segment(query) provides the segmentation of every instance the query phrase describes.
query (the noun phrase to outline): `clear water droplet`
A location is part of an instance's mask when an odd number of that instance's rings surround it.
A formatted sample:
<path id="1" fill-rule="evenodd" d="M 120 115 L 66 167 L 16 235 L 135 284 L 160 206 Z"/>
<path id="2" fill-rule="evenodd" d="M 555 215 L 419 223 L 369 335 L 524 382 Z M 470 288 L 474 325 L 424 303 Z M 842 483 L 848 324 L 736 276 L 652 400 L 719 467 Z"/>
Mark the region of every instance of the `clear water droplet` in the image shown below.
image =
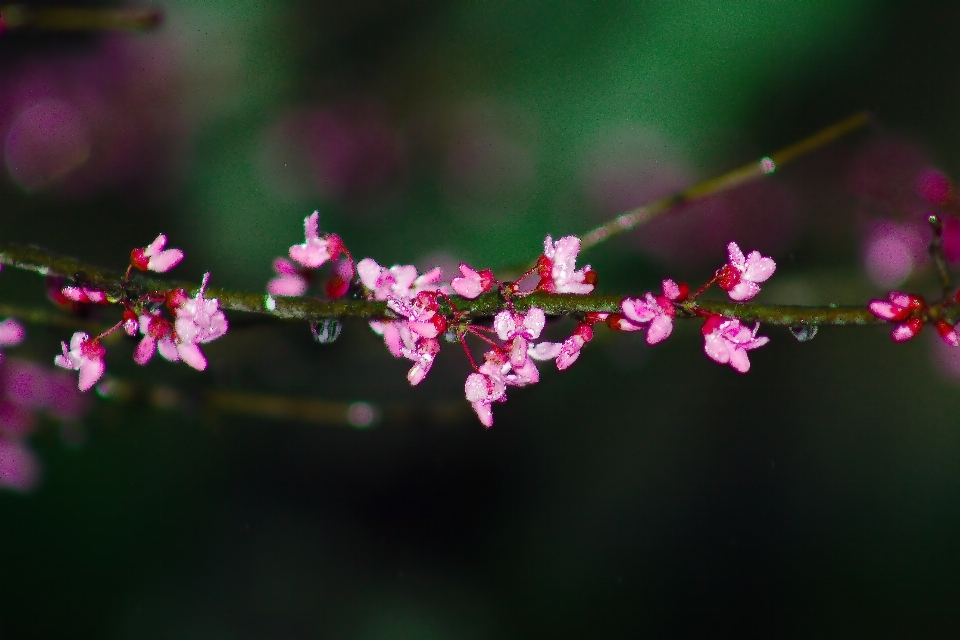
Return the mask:
<path id="1" fill-rule="evenodd" d="M 333 319 L 326 319 L 316 322 L 311 322 L 311 331 L 314 338 L 319 344 L 329 344 L 335 341 L 340 335 L 342 328 L 342 324 L 339 320 Z"/>
<path id="2" fill-rule="evenodd" d="M 792 335 L 800 342 L 806 342 L 812 340 L 816 335 L 818 331 L 818 325 L 797 324 L 790 327 L 789 329 Z"/>

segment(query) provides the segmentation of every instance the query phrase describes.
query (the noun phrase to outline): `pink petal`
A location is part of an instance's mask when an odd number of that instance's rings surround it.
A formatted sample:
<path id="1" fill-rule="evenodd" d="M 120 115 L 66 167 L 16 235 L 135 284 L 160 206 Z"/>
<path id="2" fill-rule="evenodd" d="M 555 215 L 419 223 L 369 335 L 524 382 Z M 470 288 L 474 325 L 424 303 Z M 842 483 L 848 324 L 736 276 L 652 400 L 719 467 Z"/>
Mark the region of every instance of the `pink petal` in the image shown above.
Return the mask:
<path id="1" fill-rule="evenodd" d="M 171 269 L 175 266 L 183 259 L 184 255 L 182 251 L 178 249 L 169 249 L 149 259 L 148 265 L 148 269 L 157 272 L 165 272 Z"/>
<path id="2" fill-rule="evenodd" d="M 888 296 L 890 301 L 895 305 L 906 308 L 910 306 L 913 301 L 913 296 L 906 293 L 891 291 Z"/>
<path id="3" fill-rule="evenodd" d="M 378 289 L 378 281 L 383 270 L 382 267 L 371 258 L 363 258 L 357 265 L 357 271 L 362 283 L 367 289 L 374 290 Z"/>
<path id="4" fill-rule="evenodd" d="M 540 307 L 531 307 L 525 315 L 523 319 L 523 324 L 526 329 L 525 333 L 526 337 L 532 340 L 538 338 L 544 327 L 546 322 L 545 312 Z"/>
<path id="5" fill-rule="evenodd" d="M 894 320 L 897 316 L 902 307 L 893 304 L 889 302 L 878 300 L 874 300 L 869 303 L 868 308 L 874 315 L 882 319 L 889 320 Z"/>
<path id="6" fill-rule="evenodd" d="M 733 349 L 731 354 L 729 363 L 733 369 L 741 373 L 747 373 L 750 368 L 750 362 L 746 350 L 742 349 Z"/>
<path id="7" fill-rule="evenodd" d="M 199 371 L 206 370 L 207 362 L 198 345 L 194 344 L 181 344 L 177 344 L 177 351 L 180 357 L 186 364 Z"/>
<path id="8" fill-rule="evenodd" d="M 276 257 L 273 262 L 273 268 L 276 273 L 282 275 L 293 275 L 298 273 L 297 267 L 290 261 L 282 257 Z"/>
<path id="9" fill-rule="evenodd" d="M 487 428 L 492 427 L 493 422 L 493 418 L 491 404 L 488 402 L 482 402 L 478 401 L 470 404 L 476 413 L 481 423 Z"/>
<path id="10" fill-rule="evenodd" d="M 651 322 L 646 338 L 646 342 L 650 345 L 656 344 L 666 339 L 671 335 L 673 326 L 673 319 L 665 315 L 660 315 Z"/>
<path id="11" fill-rule="evenodd" d="M 147 257 L 154 256 L 162 252 L 166 244 L 167 240 L 166 236 L 164 234 L 160 234 L 152 243 L 145 248 L 144 253 Z"/>
<path id="12" fill-rule="evenodd" d="M 743 272 L 745 269 L 745 258 L 741 250 L 736 242 L 730 242 L 728 245 L 728 255 L 730 264 L 739 271 Z"/>
<path id="13" fill-rule="evenodd" d="M 135 349 L 133 358 L 136 363 L 140 365 L 146 365 L 152 357 L 156 351 L 156 339 L 146 335 L 139 343 Z"/>
<path id="14" fill-rule="evenodd" d="M 95 359 L 83 359 L 79 366 L 79 372 L 78 387 L 80 391 L 87 391 L 95 385 L 105 372 L 105 364 L 103 360 Z"/>
<path id="15" fill-rule="evenodd" d="M 330 256 L 326 242 L 321 240 L 314 240 L 304 244 L 291 246 L 289 250 L 289 255 L 291 259 L 307 267 L 313 268 L 317 268 L 321 266 L 330 259 Z"/>
<path id="16" fill-rule="evenodd" d="M 305 236 L 306 240 L 315 240 L 319 239 L 319 212 L 315 211 L 314 213 L 304 219 Z"/>
<path id="17" fill-rule="evenodd" d="M 157 344 L 158 350 L 161 356 L 168 361 L 172 362 L 176 362 L 180 360 L 180 356 L 175 342 L 168 336 L 160 339 Z"/>
<path id="18" fill-rule="evenodd" d="M 681 292 L 677 283 L 670 279 L 666 279 L 662 281 L 662 288 L 664 296 L 671 300 L 676 300 L 680 298 Z"/>
<path id="19" fill-rule="evenodd" d="M 528 348 L 528 355 L 535 360 L 543 361 L 555 359 L 559 355 L 563 345 L 561 343 L 547 342 L 542 342 Z"/>
<path id="20" fill-rule="evenodd" d="M 508 340 L 514 336 L 517 332 L 516 320 L 513 312 L 506 310 L 497 313 L 493 322 L 493 327 L 498 336 L 501 340 Z"/>
<path id="21" fill-rule="evenodd" d="M 267 291 L 273 295 L 286 296 L 299 296 L 306 292 L 307 288 L 307 281 L 297 273 L 292 274 L 284 274 L 274 278 L 269 281 L 267 287 Z"/>
<path id="22" fill-rule="evenodd" d="M 743 277 L 754 282 L 763 282 L 772 276 L 776 269 L 776 264 L 772 258 L 764 257 L 757 251 L 753 251 L 748 256 L 746 262 L 746 268 L 744 272 Z"/>
<path id="23" fill-rule="evenodd" d="M 709 335 L 705 336 L 704 349 L 706 355 L 715 361 L 721 364 L 727 364 L 730 359 L 730 348 L 727 342 L 717 333 L 714 333 Z"/>
<path id="24" fill-rule="evenodd" d="M 21 342 L 25 336 L 25 328 L 13 318 L 9 318 L 0 323 L 0 346 L 12 346 Z"/>
<path id="25" fill-rule="evenodd" d="M 746 279 L 743 279 L 735 286 L 727 292 L 730 298 L 735 301 L 745 301 L 753 298 L 759 293 L 760 287 L 756 283 Z"/>
<path id="26" fill-rule="evenodd" d="M 908 324 L 904 323 L 896 326 L 891 334 L 892 338 L 895 342 L 904 342 L 909 340 L 916 336 L 918 332 L 917 332 Z"/>
<path id="27" fill-rule="evenodd" d="M 659 314 L 659 305 L 652 305 L 649 301 L 636 298 L 624 298 L 621 303 L 621 310 L 626 318 L 636 323 L 645 323 L 650 321 Z M 652 296 L 648 292 L 647 296 Z"/>

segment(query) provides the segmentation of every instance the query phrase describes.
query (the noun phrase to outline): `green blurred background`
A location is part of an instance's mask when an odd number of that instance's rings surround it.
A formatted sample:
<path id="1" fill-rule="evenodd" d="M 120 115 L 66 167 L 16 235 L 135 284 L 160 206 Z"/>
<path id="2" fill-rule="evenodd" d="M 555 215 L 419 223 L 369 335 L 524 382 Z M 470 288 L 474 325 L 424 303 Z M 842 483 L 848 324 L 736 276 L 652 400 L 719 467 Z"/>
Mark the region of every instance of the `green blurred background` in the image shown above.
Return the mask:
<path id="1" fill-rule="evenodd" d="M 423 385 L 409 389 L 404 369 L 362 323 L 348 323 L 338 343 L 317 346 L 304 326 L 239 326 L 208 350 L 212 366 L 204 375 L 163 361 L 136 368 L 124 342 L 111 351 L 110 372 L 132 383 L 331 400 L 407 404 L 412 416 L 361 429 L 217 413 L 196 400 L 167 410 L 146 402 L 101 401 L 67 436 L 51 422 L 32 439 L 46 469 L 43 484 L 31 494 L 0 492 L 0 638 L 529 638 L 730 636 L 745 637 L 952 637 L 960 625 L 960 429 L 956 382 L 940 370 L 930 336 L 894 347 L 883 329 L 823 329 L 812 342 L 798 343 L 785 330 L 765 329 L 773 344 L 752 354 L 753 371 L 743 377 L 704 358 L 697 326 L 682 326 L 667 344 L 648 349 L 639 336 L 601 332 L 570 371 L 543 373 L 542 385 L 512 392 L 490 431 L 477 424 L 463 399 L 464 357 L 448 347 Z M 87 123 L 64 142 L 68 164 L 24 169 L 9 158 L 0 182 L 0 239 L 37 243 L 112 268 L 161 231 L 188 254 L 178 274 L 195 279 L 209 269 L 216 285 L 262 291 L 273 259 L 302 238 L 302 217 L 320 208 L 322 229 L 339 233 L 356 256 L 373 256 L 383 263 L 510 265 L 536 257 L 544 235 L 582 232 L 619 211 L 752 160 L 865 107 L 879 123 L 728 197 L 719 211 L 691 210 L 715 223 L 636 232 L 587 253 L 607 293 L 646 291 L 666 276 L 701 282 L 722 262 L 730 239 L 773 255 L 781 267 L 765 293 L 770 301 L 860 303 L 884 293 L 862 276 L 860 245 L 865 221 L 899 207 L 913 190 L 909 154 L 954 175 L 960 168 L 960 84 L 954 81 L 960 5 L 935 3 L 705 1 L 659 2 L 217 1 L 169 1 L 162 26 L 148 33 L 80 36 L 12 32 L 0 37 L 0 104 L 7 124 L 30 91 L 82 104 Z M 41 280 L 5 269 L 0 284 L 3 299 L 43 305 Z M 31 326 L 28 344 L 5 353 L 49 361 L 67 332 Z M 873 171 L 893 195 L 879 204 L 856 188 L 856 171 Z M 427 419 L 436 403 L 463 405 L 463 415 Z M 919 291 L 937 288 L 929 273 L 915 281 Z M 889 162 L 869 152 L 895 148 Z"/>

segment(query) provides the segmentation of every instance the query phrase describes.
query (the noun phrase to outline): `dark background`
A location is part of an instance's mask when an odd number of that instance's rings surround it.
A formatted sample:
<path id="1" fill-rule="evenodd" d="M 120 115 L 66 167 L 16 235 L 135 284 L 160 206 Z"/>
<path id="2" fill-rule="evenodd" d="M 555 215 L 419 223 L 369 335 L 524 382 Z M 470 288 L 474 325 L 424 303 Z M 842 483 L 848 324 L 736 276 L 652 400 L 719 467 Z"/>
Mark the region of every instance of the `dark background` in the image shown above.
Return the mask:
<path id="1" fill-rule="evenodd" d="M 97 401 L 81 428 L 48 422 L 31 440 L 46 470 L 33 493 L 0 492 L 0 637 L 260 638 L 795 637 L 953 637 L 960 625 L 960 431 L 957 388 L 931 335 L 893 346 L 884 328 L 823 328 L 812 342 L 798 343 L 783 329 L 763 328 L 773 343 L 750 354 L 754 369 L 744 377 L 703 357 L 698 325 L 684 324 L 666 344 L 649 349 L 639 336 L 601 332 L 569 372 L 543 369 L 541 385 L 512 392 L 486 431 L 463 402 L 464 357 L 448 346 L 424 384 L 410 390 L 404 371 L 362 323 L 349 323 L 333 346 L 316 345 L 303 325 L 242 326 L 240 321 L 207 351 L 212 366 L 204 375 L 166 361 L 136 368 L 126 341 L 111 346 L 110 371 L 120 383 L 179 394 L 165 407 L 148 394 Z M 36 100 L 58 100 L 48 161 L 19 157 L 7 144 L 0 186 L 0 239 L 37 243 L 109 267 L 122 268 L 129 251 L 163 232 L 187 254 L 178 276 L 196 279 L 209 269 L 216 285 L 258 291 L 271 275 L 270 261 L 302 238 L 302 218 L 319 207 L 322 229 L 339 233 L 356 256 L 403 262 L 504 266 L 536 257 L 544 234 L 579 233 L 619 211 L 752 160 L 865 107 L 877 123 L 785 168 L 774 177 L 673 216 L 671 226 L 638 230 L 584 255 L 600 272 L 602 293 L 643 292 L 668 276 L 702 283 L 722 261 L 729 239 L 774 256 L 780 268 L 764 294 L 769 301 L 862 303 L 885 292 L 863 276 L 862 241 L 869 220 L 908 216 L 918 167 L 960 170 L 956 31 L 960 8 L 950 3 L 770 2 L 273 2 L 183 1 L 163 4 L 165 23 L 150 33 L 88 36 L 11 33 L 0 36 L 0 127 L 4 135 Z M 295 420 L 266 420 L 205 406 L 203 392 L 211 390 L 401 407 L 369 430 Z M 4 353 L 49 362 L 69 330 L 29 326 L 29 341 Z M 3 300 L 44 305 L 40 279 L 4 269 L 0 284 Z M 935 293 L 933 274 L 921 269 L 907 287 Z M 864 172 L 883 189 L 863 188 Z"/>

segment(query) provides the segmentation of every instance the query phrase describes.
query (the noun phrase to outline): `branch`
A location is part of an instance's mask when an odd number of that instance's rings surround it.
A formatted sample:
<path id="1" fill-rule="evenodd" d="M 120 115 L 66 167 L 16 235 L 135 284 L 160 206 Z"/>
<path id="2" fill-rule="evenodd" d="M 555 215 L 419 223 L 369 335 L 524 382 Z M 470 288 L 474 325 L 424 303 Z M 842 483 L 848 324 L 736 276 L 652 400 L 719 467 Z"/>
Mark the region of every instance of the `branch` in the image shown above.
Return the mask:
<path id="1" fill-rule="evenodd" d="M 0 245 L 0 263 L 46 276 L 58 276 L 73 280 L 80 279 L 105 291 L 119 301 L 125 294 L 135 297 L 148 293 L 180 288 L 192 293 L 199 289 L 199 284 L 155 279 L 136 276 L 128 283 L 123 280 L 122 274 L 53 253 L 35 246 L 8 243 Z M 383 301 L 351 300 L 326 301 L 313 298 L 291 298 L 210 288 L 207 296 L 219 298 L 221 309 L 259 314 L 282 320 L 316 321 L 331 318 L 375 319 L 396 317 Z M 838 326 L 880 324 L 886 322 L 871 314 L 865 306 L 836 306 L 752 305 L 698 300 L 680 305 L 684 318 L 712 314 L 782 326 L 807 325 L 833 325 Z M 517 311 L 523 312 L 534 306 L 540 307 L 547 315 L 556 316 L 594 312 L 619 313 L 623 295 L 580 295 L 537 293 L 512 299 Z M 490 292 L 472 300 L 451 295 L 451 300 L 464 318 L 475 319 L 489 318 L 505 308 L 506 301 L 498 292 Z M 48 324 L 61 323 L 51 314 L 0 306 L 0 315 L 10 315 L 27 321 Z"/>

